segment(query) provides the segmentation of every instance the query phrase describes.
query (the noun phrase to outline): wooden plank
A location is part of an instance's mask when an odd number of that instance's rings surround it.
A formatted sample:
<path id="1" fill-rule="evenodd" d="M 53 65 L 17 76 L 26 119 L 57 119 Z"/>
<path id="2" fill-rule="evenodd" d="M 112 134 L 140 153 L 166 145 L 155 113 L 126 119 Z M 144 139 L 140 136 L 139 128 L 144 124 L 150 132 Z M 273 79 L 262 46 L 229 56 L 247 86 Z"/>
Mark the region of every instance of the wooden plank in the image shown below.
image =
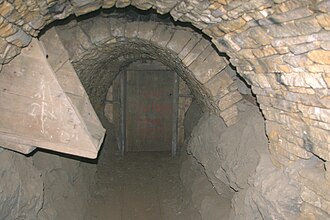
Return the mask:
<path id="1" fill-rule="evenodd" d="M 69 55 L 65 49 L 63 45 L 55 28 L 52 28 L 41 37 L 41 41 L 45 44 L 43 44 L 44 49 L 48 55 L 48 60 L 51 66 L 56 70 L 55 74 L 61 86 L 67 95 L 71 100 L 76 111 L 78 111 L 82 119 L 85 123 L 88 131 L 93 139 L 94 142 L 97 143 L 97 148 L 99 149 L 104 137 L 105 131 L 99 119 L 92 106 L 81 82 L 78 76 L 69 60 Z"/>
<path id="2" fill-rule="evenodd" d="M 127 74 L 126 70 L 125 70 L 121 72 L 120 79 L 120 139 L 121 147 L 120 151 L 123 156 L 126 150 L 126 107 L 127 87 L 126 89 L 127 81 Z"/>
<path id="3" fill-rule="evenodd" d="M 18 143 L 10 142 L 3 139 L 0 139 L 0 146 L 4 146 L 2 147 L 25 154 L 29 154 L 36 149 L 36 147 L 20 144 L 18 139 L 17 141 Z"/>
<path id="4" fill-rule="evenodd" d="M 52 69 L 49 65 L 39 41 L 34 38 L 29 47 L 23 49 L 21 54 L 11 62 L 4 66 L 0 80 L 0 101 L 3 103 L 0 109 L 0 142 L 4 147 L 26 153 L 32 150 L 31 146 L 35 146 L 56 151 L 92 158 L 96 157 L 101 143 L 104 136 L 104 129 L 99 126 L 97 117 L 94 111 L 88 106 L 89 102 L 87 95 L 82 92 L 80 106 L 75 106 L 75 103 L 67 95 L 63 90 Z M 82 110 L 85 115 L 91 115 L 87 124 L 78 110 Z M 76 90 L 74 89 L 70 91 L 77 91 L 79 97 L 81 89 Z M 69 80 L 75 79 L 72 76 Z"/>
<path id="5" fill-rule="evenodd" d="M 127 109 L 126 107 L 127 117 L 126 121 L 127 125 L 127 142 L 126 146 L 129 151 L 171 151 L 172 135 L 172 126 L 173 96 L 172 98 L 174 76 L 172 71 L 166 70 L 148 69 L 143 71 L 139 70 L 134 71 L 132 70 L 128 71 L 127 100 Z"/>
<path id="6" fill-rule="evenodd" d="M 177 155 L 178 129 L 178 109 L 179 91 L 179 81 L 178 76 L 176 72 L 173 72 L 174 76 L 173 93 L 173 102 L 172 121 L 172 155 L 173 157 Z"/>

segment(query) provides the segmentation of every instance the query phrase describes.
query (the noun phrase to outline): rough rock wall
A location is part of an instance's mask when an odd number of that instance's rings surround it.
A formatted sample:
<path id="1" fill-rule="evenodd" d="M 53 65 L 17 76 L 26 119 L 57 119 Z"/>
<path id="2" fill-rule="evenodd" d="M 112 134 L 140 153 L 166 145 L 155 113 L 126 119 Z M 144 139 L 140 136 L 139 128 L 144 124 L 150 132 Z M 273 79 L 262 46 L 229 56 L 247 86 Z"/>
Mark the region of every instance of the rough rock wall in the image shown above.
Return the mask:
<path id="1" fill-rule="evenodd" d="M 229 186 L 235 191 L 246 188 L 248 184 L 248 178 L 256 167 L 258 163 L 261 153 L 267 152 L 267 139 L 265 133 L 263 119 L 256 106 L 250 104 L 245 106 L 244 112 L 242 112 L 240 121 L 235 125 L 227 128 L 221 119 L 215 115 L 207 113 L 203 115 L 195 129 L 193 131 L 192 136 L 189 141 L 188 151 L 190 151 L 205 168 L 207 174 L 211 181 L 215 182 L 219 182 L 219 180 Z M 222 193 L 222 189 L 216 187 L 219 193 Z"/>
<path id="2" fill-rule="evenodd" d="M 248 102 L 244 105 L 240 105 L 240 119 L 237 124 L 230 127 L 226 127 L 222 119 L 215 115 L 206 113 L 200 118 L 199 122 L 192 132 L 188 145 L 188 151 L 193 156 L 188 160 L 193 161 L 195 160 L 203 166 L 204 172 L 219 196 L 226 199 L 231 204 L 231 208 L 228 219 L 237 220 L 260 219 L 327 219 L 329 216 L 318 208 L 315 212 L 315 208 L 304 201 L 308 199 L 312 201 L 317 200 L 317 196 L 307 189 L 310 187 L 316 187 L 311 180 L 308 186 L 304 185 L 305 179 L 317 178 L 322 171 L 323 162 L 316 157 L 309 160 L 299 160 L 286 167 L 275 167 L 267 148 L 268 141 L 265 135 L 264 122 L 258 108 Z M 198 193 L 199 189 L 191 187 L 192 184 L 186 184 L 192 191 L 192 195 Z M 326 207 L 326 204 L 321 202 L 319 206 L 321 209 Z M 184 173 L 189 171 L 188 167 L 183 165 Z M 320 187 L 319 191 L 323 191 L 325 196 L 325 188 Z M 194 179 L 198 181 L 199 177 L 195 175 Z M 190 113 L 186 119 L 190 120 L 189 116 L 194 114 Z M 197 206 L 202 211 L 203 206 Z M 221 211 L 214 208 L 214 212 Z M 320 182 L 326 181 L 321 179 Z"/>
<path id="3" fill-rule="evenodd" d="M 249 187 L 235 194 L 232 200 L 232 205 L 234 209 L 231 214 L 231 219 L 281 219 L 327 219 L 330 217 L 324 212 L 313 208 L 307 202 L 306 204 L 301 196 L 304 195 L 305 187 L 300 179 L 306 170 L 317 172 L 321 172 L 314 168 L 323 164 L 316 158 L 307 161 L 303 160 L 298 161 L 284 168 L 278 168 L 273 165 L 269 154 L 262 154 L 254 175 L 248 180 Z"/>
<path id="4" fill-rule="evenodd" d="M 1 178 L 0 185 L 0 219 L 6 220 L 21 219 L 52 220 L 62 219 L 65 220 L 79 220 L 83 219 L 84 212 L 86 209 L 89 193 L 88 188 L 95 172 L 93 165 L 79 162 L 79 161 L 48 153 L 42 152 L 37 152 L 32 156 L 28 157 L 17 153 L 0 148 L 0 174 Z"/>
<path id="5" fill-rule="evenodd" d="M 190 155 L 182 154 L 184 157 L 181 169 L 180 177 L 185 187 L 187 198 L 191 197 L 191 205 L 198 211 L 200 215 L 200 219 L 209 220 L 217 220 L 221 219 L 225 220 L 229 218 L 230 206 L 230 198 L 221 197 L 221 196 L 217 194 L 213 186 L 205 174 L 204 168 Z M 192 220 L 197 220 L 196 218 Z"/>
<path id="6" fill-rule="evenodd" d="M 198 123 L 203 114 L 202 108 L 200 106 L 196 99 L 193 99 L 191 104 L 186 112 L 184 119 L 184 133 L 185 139 L 186 141 L 190 139 L 190 135 L 191 135 L 194 128 Z"/>
<path id="7" fill-rule="evenodd" d="M 41 172 L 34 167 L 32 158 L 28 158 L 20 154 L 0 148 L 0 174 L 1 178 L 0 185 L 0 219 L 8 220 L 15 219 L 38 219 L 38 213 L 43 205 L 43 182 L 41 178 Z"/>

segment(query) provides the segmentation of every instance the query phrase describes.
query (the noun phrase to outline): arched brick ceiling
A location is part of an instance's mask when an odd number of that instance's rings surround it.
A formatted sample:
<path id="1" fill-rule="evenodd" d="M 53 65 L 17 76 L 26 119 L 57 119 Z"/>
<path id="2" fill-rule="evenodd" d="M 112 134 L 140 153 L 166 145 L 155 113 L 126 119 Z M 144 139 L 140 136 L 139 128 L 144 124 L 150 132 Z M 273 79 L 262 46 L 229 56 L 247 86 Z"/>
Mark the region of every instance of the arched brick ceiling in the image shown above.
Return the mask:
<path id="1" fill-rule="evenodd" d="M 58 26 L 56 29 L 71 57 L 71 59 L 91 99 L 99 102 L 103 99 L 110 84 L 118 72 L 119 68 L 135 59 L 148 58 L 156 59 L 162 62 L 178 72 L 182 78 L 186 80 L 188 84 L 199 100 L 204 103 L 207 108 L 223 117 L 228 126 L 237 122 L 237 116 L 238 112 L 236 104 L 243 98 L 238 91 L 237 83 L 238 79 L 234 70 L 229 67 L 227 59 L 219 55 L 210 42 L 190 29 L 151 21 L 128 21 L 124 19 L 118 19 L 99 16 L 77 22 L 73 21 L 63 26 Z"/>

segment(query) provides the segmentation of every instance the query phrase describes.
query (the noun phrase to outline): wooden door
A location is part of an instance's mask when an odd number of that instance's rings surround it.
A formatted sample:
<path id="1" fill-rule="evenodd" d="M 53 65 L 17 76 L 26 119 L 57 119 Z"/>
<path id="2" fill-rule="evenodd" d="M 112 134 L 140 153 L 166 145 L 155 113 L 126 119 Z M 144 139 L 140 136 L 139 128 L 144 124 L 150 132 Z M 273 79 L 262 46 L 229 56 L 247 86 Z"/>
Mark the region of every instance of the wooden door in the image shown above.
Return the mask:
<path id="1" fill-rule="evenodd" d="M 176 98 L 174 94 L 176 83 L 176 73 L 169 70 L 127 70 L 126 105 L 126 151 L 170 151 L 173 147 L 173 139 L 177 138 L 173 136 L 173 123 L 176 123 L 175 113 L 176 103 L 174 99 Z"/>

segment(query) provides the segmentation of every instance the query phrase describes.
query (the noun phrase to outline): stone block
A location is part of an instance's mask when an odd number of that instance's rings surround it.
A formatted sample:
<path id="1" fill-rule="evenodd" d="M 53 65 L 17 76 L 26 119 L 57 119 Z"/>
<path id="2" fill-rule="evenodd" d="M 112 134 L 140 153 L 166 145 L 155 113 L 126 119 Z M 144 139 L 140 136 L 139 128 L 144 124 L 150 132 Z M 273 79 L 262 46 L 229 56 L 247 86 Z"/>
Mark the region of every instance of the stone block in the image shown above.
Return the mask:
<path id="1" fill-rule="evenodd" d="M 191 37 L 187 44 L 185 45 L 178 55 L 178 57 L 182 60 L 184 59 L 195 46 L 200 40 L 200 37 L 198 37 L 194 35 L 195 36 Z"/>
<path id="2" fill-rule="evenodd" d="M 112 37 L 110 26 L 110 20 L 107 19 L 99 16 L 92 19 L 79 22 L 79 25 L 89 37 L 92 43 L 98 45 L 110 40 Z"/>
<path id="3" fill-rule="evenodd" d="M 294 10 L 303 6 L 307 3 L 304 2 L 298 1 L 282 1 L 278 2 L 278 5 L 276 5 L 275 10 L 278 13 L 283 13 Z"/>
<path id="4" fill-rule="evenodd" d="M 329 32 L 325 32 L 321 31 L 320 32 L 309 35 L 301 36 L 287 37 L 275 39 L 272 40 L 271 44 L 275 47 L 290 46 L 299 44 L 308 43 L 316 41 L 325 41 L 329 40 L 330 36 L 330 34 Z"/>
<path id="5" fill-rule="evenodd" d="M 320 43 L 320 47 L 324 50 L 328 50 L 329 52 L 330 48 L 330 40 L 328 41 L 321 41 Z"/>
<path id="6" fill-rule="evenodd" d="M 241 17 L 239 18 L 234 20 L 224 21 L 219 23 L 218 28 L 225 33 L 229 33 L 237 30 L 243 27 L 246 23 L 246 21 L 242 18 Z"/>
<path id="7" fill-rule="evenodd" d="M 293 54 L 297 55 L 305 53 L 310 51 L 315 50 L 320 48 L 320 44 L 317 42 L 311 42 L 313 43 L 308 43 L 296 45 L 290 46 L 289 49 Z"/>
<path id="8" fill-rule="evenodd" d="M 254 51 L 256 50 L 252 49 L 241 49 L 240 52 L 240 54 L 243 58 L 248 59 L 254 59 L 256 58 L 254 54 Z"/>
<path id="9" fill-rule="evenodd" d="M 215 75 L 222 70 L 228 65 L 228 61 L 223 57 L 220 56 L 216 50 L 213 50 L 207 58 L 202 60 L 198 59 L 195 60 L 189 67 L 189 68 L 194 74 L 197 80 L 203 84 L 205 83 L 209 80 Z"/>
<path id="10" fill-rule="evenodd" d="M 152 1 L 154 2 L 154 6 L 152 6 L 156 9 L 157 13 L 164 14 L 168 13 L 172 10 L 173 12 L 173 8 L 177 5 L 179 1 L 177 0 L 159 0 L 157 1 Z"/>
<path id="11" fill-rule="evenodd" d="M 117 0 L 103 0 L 103 3 L 102 8 L 111 8 L 115 5 Z"/>
<path id="12" fill-rule="evenodd" d="M 93 45 L 91 41 L 90 43 L 90 39 L 85 33 L 79 26 L 74 26 L 69 29 L 60 29 L 56 27 L 55 29 L 58 29 L 57 33 L 61 39 L 61 41 L 63 44 L 68 53 L 71 60 L 79 60 L 86 50 L 93 47 Z M 73 42 L 72 39 L 77 39 Z"/>
<path id="13" fill-rule="evenodd" d="M 325 82 L 322 77 L 322 74 L 320 73 L 282 73 L 280 77 L 280 83 L 282 83 L 284 85 L 296 87 L 310 87 L 316 89 L 328 88 Z"/>
<path id="14" fill-rule="evenodd" d="M 287 22 L 307 17 L 313 14 L 313 11 L 309 10 L 309 9 L 304 7 L 300 7 L 300 8 L 295 9 L 279 14 L 277 14 L 269 16 L 265 19 L 258 21 L 259 24 L 262 25 L 278 24 L 279 23 Z"/>
<path id="15" fill-rule="evenodd" d="M 33 20 L 28 23 L 28 25 L 32 27 L 33 29 L 38 30 L 42 29 L 44 26 L 46 21 L 44 16 L 40 15 L 39 16 L 35 16 Z"/>
<path id="16" fill-rule="evenodd" d="M 203 52 L 209 53 L 211 52 L 213 48 L 209 46 L 211 45 L 210 44 L 207 40 L 201 39 L 187 55 L 182 61 L 186 66 L 189 66 L 192 62 L 198 58 L 200 54 L 205 53 Z M 202 56 L 200 59 L 204 59 Z M 206 49 L 207 48 L 209 49 Z"/>
<path id="17" fill-rule="evenodd" d="M 229 92 L 228 87 L 234 82 L 232 78 L 225 72 L 221 71 L 221 72 L 217 74 L 213 77 L 206 83 L 204 85 L 205 87 L 209 92 L 214 97 L 219 95 L 221 97 L 228 93 Z"/>
<path id="18" fill-rule="evenodd" d="M 306 65 L 313 65 L 313 62 L 310 60 L 308 58 L 305 54 L 301 55 L 294 55 L 290 53 L 291 54 L 285 55 L 283 57 L 284 62 L 292 66 L 293 67 L 297 68 L 302 67 Z"/>
<path id="19" fill-rule="evenodd" d="M 122 8 L 126 7 L 130 5 L 131 0 L 117 0 L 116 3 L 116 7 L 118 8 Z"/>
<path id="20" fill-rule="evenodd" d="M 289 47 L 284 46 L 282 47 L 277 47 L 275 48 L 278 53 L 281 54 L 286 54 L 290 52 Z"/>
<path id="21" fill-rule="evenodd" d="M 296 156 L 303 159 L 309 159 L 313 157 L 313 154 L 304 149 L 300 146 L 287 141 L 281 141 L 280 143 L 281 147 L 285 148 L 287 151 Z"/>
<path id="22" fill-rule="evenodd" d="M 318 128 L 312 126 L 308 126 L 304 132 L 304 136 L 305 142 L 306 147 L 310 148 L 312 152 L 316 152 L 314 151 L 317 147 L 318 148 L 322 149 L 327 152 L 328 155 L 330 155 L 330 138 L 329 131 Z M 326 160 L 328 160 L 328 158 L 323 158 Z"/>
<path id="23" fill-rule="evenodd" d="M 312 60 L 314 62 L 327 65 L 330 65 L 330 51 L 322 50 L 314 50 L 312 51 L 307 54 L 308 58 Z"/>
<path id="24" fill-rule="evenodd" d="M 99 0 L 83 0 L 85 1 L 77 0 L 72 0 L 71 3 L 72 4 L 74 13 L 78 16 L 94 11 L 100 8 L 101 6 L 101 1 Z"/>
<path id="25" fill-rule="evenodd" d="M 112 35 L 117 38 L 120 37 L 124 37 L 125 35 L 126 21 L 125 21 L 121 19 L 111 19 L 110 21 L 111 31 Z"/>
<path id="26" fill-rule="evenodd" d="M 138 34 L 139 22 L 133 21 L 131 22 L 127 22 L 125 30 L 125 37 L 128 38 L 132 38 L 137 37 Z"/>
<path id="27" fill-rule="evenodd" d="M 225 123 L 227 127 L 229 127 L 235 124 L 239 121 L 239 118 L 237 114 L 236 116 L 234 116 L 230 118 L 225 120 Z"/>
<path id="28" fill-rule="evenodd" d="M 174 33 L 172 38 L 167 45 L 167 48 L 173 51 L 177 54 L 179 54 L 185 46 L 193 36 L 193 35 L 190 31 L 182 30 L 176 30 Z"/>
<path id="29" fill-rule="evenodd" d="M 252 51 L 255 56 L 256 57 L 258 58 L 265 57 L 277 54 L 277 51 L 270 45 L 268 45 L 259 49 L 255 49 Z"/>
<path id="30" fill-rule="evenodd" d="M 316 18 L 320 25 L 326 30 L 330 30 L 330 16 L 329 11 L 327 14 L 323 14 L 316 16 Z"/>
<path id="31" fill-rule="evenodd" d="M 0 63 L 3 64 L 10 62 L 14 57 L 20 53 L 21 50 L 22 49 L 14 45 L 8 44 L 6 48 L 6 50 L 4 54 L 0 54 Z M 2 68 L 1 64 L 0 66 L 0 70 Z"/>
<path id="32" fill-rule="evenodd" d="M 218 106 L 221 111 L 223 111 L 236 103 L 242 99 L 242 97 L 240 93 L 236 90 L 236 91 L 231 92 L 225 95 L 224 97 L 220 98 L 219 103 L 218 101 Z"/>
<path id="33" fill-rule="evenodd" d="M 281 110 L 288 112 L 299 112 L 299 110 L 296 103 L 295 102 L 291 102 L 286 100 L 280 99 L 274 97 L 258 96 L 257 97 L 258 103 L 260 103 L 267 106 Z"/>
<path id="34" fill-rule="evenodd" d="M 19 29 L 16 33 L 6 38 L 6 42 L 7 41 L 12 44 L 16 45 L 18 47 L 24 47 L 28 45 L 31 42 L 32 38 L 31 36 L 27 34 L 21 29 Z"/>
<path id="35" fill-rule="evenodd" d="M 131 0 L 131 5 L 135 6 L 137 8 L 142 10 L 146 10 L 150 9 L 153 5 L 152 2 L 150 2 L 143 0 Z"/>
<path id="36" fill-rule="evenodd" d="M 316 64 L 312 64 L 314 65 L 306 66 L 305 67 L 309 72 L 314 73 L 319 73 L 322 72 L 320 73 L 324 72 L 322 73 L 329 74 L 330 72 L 330 66 L 328 65 Z"/>
<path id="37" fill-rule="evenodd" d="M 254 27 L 252 27 L 245 31 L 235 36 L 233 39 L 240 47 L 245 48 L 257 48 L 261 46 L 262 45 L 269 45 L 272 39 L 272 37 L 268 34 L 266 32 L 262 27 L 258 26 Z"/>
<path id="38" fill-rule="evenodd" d="M 309 118 L 327 123 L 329 123 L 330 125 L 330 110 L 328 109 L 317 107 L 312 106 L 308 106 L 301 104 L 299 104 L 297 105 L 299 110 L 303 115 L 304 117 Z"/>
<path id="39" fill-rule="evenodd" d="M 225 110 L 221 112 L 220 111 L 220 115 L 224 120 L 225 122 L 238 115 L 238 109 L 236 105 L 233 105 L 229 108 L 228 108 Z"/>
<path id="40" fill-rule="evenodd" d="M 167 44 L 170 40 L 171 39 L 174 32 L 174 30 L 166 25 L 158 25 L 154 32 L 154 34 L 152 38 L 149 40 L 152 42 L 156 45 L 158 45 L 161 47 L 166 47 Z"/>
<path id="41" fill-rule="evenodd" d="M 326 83 L 329 89 L 330 87 L 330 72 L 326 73 L 323 74 L 323 78 Z"/>
<path id="42" fill-rule="evenodd" d="M 285 149 L 280 146 L 280 144 L 271 142 L 269 144 L 269 150 L 273 158 L 274 158 L 273 161 L 281 166 L 286 166 L 295 161 L 302 159 L 293 154 L 289 152 Z M 269 134 L 270 133 L 266 134 L 269 135 Z"/>
<path id="43" fill-rule="evenodd" d="M 7 1 L 1 1 L 0 8 L 0 15 L 5 18 L 9 16 L 14 10 L 14 8 L 12 4 L 11 4 Z"/>
<path id="44" fill-rule="evenodd" d="M 301 20 L 297 20 L 293 22 L 289 22 L 280 24 L 268 25 L 263 27 L 270 35 L 277 38 L 290 37 L 304 35 L 308 35 L 319 32 L 321 29 L 321 27 L 316 20 L 317 19 L 303 19 Z"/>
<path id="45" fill-rule="evenodd" d="M 15 34 L 19 29 L 14 25 L 10 23 L 9 23 L 2 18 L 0 18 L 0 37 L 5 38 Z"/>
<path id="46" fill-rule="evenodd" d="M 219 29 L 218 25 L 213 25 L 208 29 L 203 29 L 203 32 L 209 36 L 215 36 L 213 37 L 218 38 L 223 36 L 226 34 L 221 30 Z"/>
<path id="47" fill-rule="evenodd" d="M 145 39 L 143 40 L 149 41 L 152 37 L 156 28 L 158 25 L 158 23 L 154 22 L 140 22 L 138 30 L 138 38 Z"/>
<path id="48" fill-rule="evenodd" d="M 318 4 L 316 6 L 317 9 L 322 12 L 326 13 L 330 11 L 330 5 L 328 1 L 326 0 L 325 0 L 318 2 Z"/>

